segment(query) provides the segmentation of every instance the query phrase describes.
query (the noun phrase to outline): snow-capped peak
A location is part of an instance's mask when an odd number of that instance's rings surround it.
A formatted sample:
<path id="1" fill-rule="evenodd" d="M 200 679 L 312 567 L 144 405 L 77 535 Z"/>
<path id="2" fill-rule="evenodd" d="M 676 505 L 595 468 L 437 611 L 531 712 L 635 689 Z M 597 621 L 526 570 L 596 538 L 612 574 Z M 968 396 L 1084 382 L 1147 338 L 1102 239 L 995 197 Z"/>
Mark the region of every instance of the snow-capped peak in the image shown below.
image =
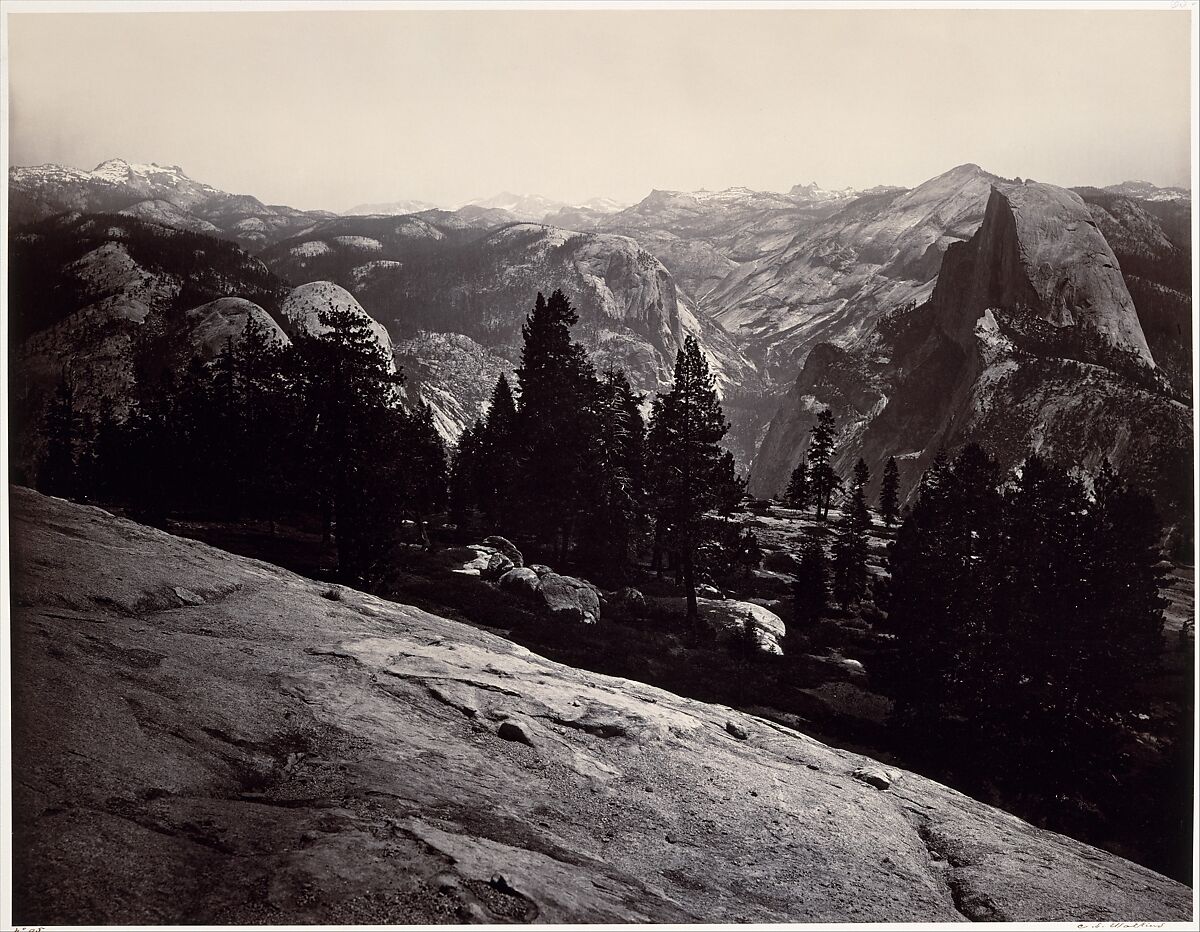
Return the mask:
<path id="1" fill-rule="evenodd" d="M 186 179 L 187 177 L 179 166 L 162 166 L 155 163 L 131 163 L 121 158 L 112 158 L 101 163 L 89 173 L 93 179 L 117 182 L 125 182 L 135 179 L 161 178 L 164 174 L 179 179 Z"/>

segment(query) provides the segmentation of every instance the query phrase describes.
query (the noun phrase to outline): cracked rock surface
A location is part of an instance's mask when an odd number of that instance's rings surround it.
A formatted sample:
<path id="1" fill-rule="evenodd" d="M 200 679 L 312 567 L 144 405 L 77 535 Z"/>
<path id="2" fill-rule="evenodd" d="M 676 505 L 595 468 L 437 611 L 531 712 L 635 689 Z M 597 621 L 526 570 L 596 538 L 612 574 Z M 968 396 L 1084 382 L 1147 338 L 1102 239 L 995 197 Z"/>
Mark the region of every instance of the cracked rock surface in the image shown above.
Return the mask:
<path id="1" fill-rule="evenodd" d="M 633 682 L 565 668 L 491 634 L 346 588 L 330 600 L 328 584 L 18 488 L 12 492 L 13 668 L 14 920 L 21 924 L 562 922 L 1075 920 L 1094 921 L 1184 920 L 1190 916 L 1191 894 L 1184 886 L 1100 850 L 1043 830 L 912 773 L 879 790 L 852 775 L 877 764 L 762 719 Z"/>

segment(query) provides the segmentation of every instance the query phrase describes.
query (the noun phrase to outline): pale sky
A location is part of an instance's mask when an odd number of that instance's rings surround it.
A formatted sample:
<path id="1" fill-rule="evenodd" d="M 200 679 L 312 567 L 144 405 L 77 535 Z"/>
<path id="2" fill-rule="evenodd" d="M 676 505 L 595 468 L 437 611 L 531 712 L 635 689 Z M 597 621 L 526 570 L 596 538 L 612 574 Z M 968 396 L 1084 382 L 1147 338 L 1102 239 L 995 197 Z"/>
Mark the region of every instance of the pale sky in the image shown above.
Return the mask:
<path id="1" fill-rule="evenodd" d="M 815 180 L 824 187 L 915 184 L 960 163 L 974 162 L 995 173 L 1069 185 L 1141 180 L 1187 186 L 1190 172 L 1189 15 L 1163 6 L 1143 11 L 551 11 L 10 14 L 10 164 L 57 162 L 87 169 L 110 157 L 179 165 L 193 178 L 273 203 L 340 211 L 359 203 L 415 198 L 446 204 L 509 190 L 576 202 L 598 195 L 634 202 L 655 188 L 692 190 L 740 185 L 774 191 Z"/>

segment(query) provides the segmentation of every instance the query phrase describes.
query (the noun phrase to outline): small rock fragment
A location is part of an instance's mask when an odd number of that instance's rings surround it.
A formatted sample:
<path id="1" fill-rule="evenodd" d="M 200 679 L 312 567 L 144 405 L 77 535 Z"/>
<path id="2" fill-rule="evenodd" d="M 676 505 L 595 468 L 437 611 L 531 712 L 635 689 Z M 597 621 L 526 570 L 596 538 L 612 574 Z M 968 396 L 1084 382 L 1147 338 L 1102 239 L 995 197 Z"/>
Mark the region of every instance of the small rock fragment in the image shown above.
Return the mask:
<path id="1" fill-rule="evenodd" d="M 175 594 L 185 605 L 196 606 L 204 604 L 205 600 L 200 596 L 192 591 L 182 587 L 175 587 L 173 591 Z"/>
<path id="2" fill-rule="evenodd" d="M 878 768 L 860 768 L 853 771 L 851 776 L 880 790 L 888 789 L 896 777 L 892 772 Z"/>
<path id="3" fill-rule="evenodd" d="M 498 736 L 506 740 L 522 743 L 532 746 L 534 744 L 528 728 L 522 722 L 512 719 L 507 719 L 501 723 L 498 729 Z"/>
<path id="4" fill-rule="evenodd" d="M 746 740 L 749 736 L 747 731 L 739 725 L 731 721 L 727 721 L 725 727 L 726 731 L 735 738 L 739 740 Z"/>

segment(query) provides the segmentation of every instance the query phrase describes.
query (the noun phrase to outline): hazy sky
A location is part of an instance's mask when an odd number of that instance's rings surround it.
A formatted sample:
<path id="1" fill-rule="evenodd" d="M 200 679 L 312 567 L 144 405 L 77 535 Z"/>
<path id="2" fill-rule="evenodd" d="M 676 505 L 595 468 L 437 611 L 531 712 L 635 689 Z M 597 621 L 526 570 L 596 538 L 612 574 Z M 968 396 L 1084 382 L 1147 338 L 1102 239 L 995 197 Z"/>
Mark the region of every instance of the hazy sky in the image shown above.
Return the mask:
<path id="1" fill-rule="evenodd" d="M 344 209 L 361 202 L 414 198 L 449 203 L 512 189 L 575 202 L 598 194 L 635 202 L 653 188 L 690 189 L 742 185 L 775 191 L 814 180 L 826 187 L 914 184 L 957 164 L 974 161 L 994 173 L 1066 184 L 1107 184 L 1133 178 L 1186 186 L 1190 170 L 1189 15 L 1151 8 L 1143 12 L 1051 11 L 562 11 L 14 14 L 10 16 L 11 164 L 58 162 L 89 169 L 109 157 L 181 165 L 190 176 L 224 189 L 306 208 Z"/>

